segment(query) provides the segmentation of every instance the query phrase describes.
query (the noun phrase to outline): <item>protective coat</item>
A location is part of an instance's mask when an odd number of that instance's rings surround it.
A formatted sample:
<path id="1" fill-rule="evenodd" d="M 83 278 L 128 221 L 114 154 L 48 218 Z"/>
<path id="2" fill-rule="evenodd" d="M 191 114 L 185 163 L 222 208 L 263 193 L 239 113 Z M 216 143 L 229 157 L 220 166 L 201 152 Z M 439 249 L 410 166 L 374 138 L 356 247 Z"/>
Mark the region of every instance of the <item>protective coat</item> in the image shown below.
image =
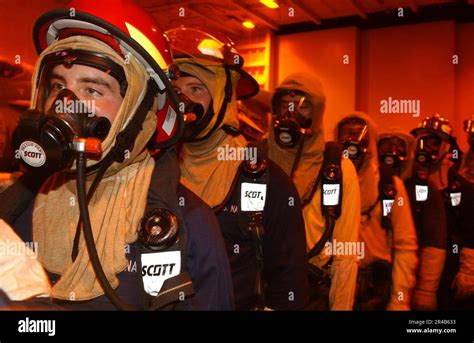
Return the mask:
<path id="1" fill-rule="evenodd" d="M 331 244 L 336 243 L 343 244 L 347 249 L 341 254 L 336 254 L 333 259 L 331 267 L 331 285 L 329 299 L 329 305 L 332 310 L 351 310 L 353 305 L 356 285 L 358 258 L 356 251 L 360 218 L 360 197 L 356 171 L 351 162 L 343 159 L 341 164 L 343 179 L 342 213 L 335 226 Z M 323 162 L 324 144 L 324 133 L 322 121 L 324 111 L 325 97 L 321 84 L 318 79 L 305 73 L 299 73 L 288 76 L 276 89 L 298 90 L 307 94 L 313 106 L 312 135 L 305 139 L 300 161 L 294 175 L 293 180 L 302 198 L 310 191 L 317 177 Z M 307 246 L 308 250 L 312 249 L 322 236 L 326 228 L 325 221 L 321 211 L 321 188 L 318 184 L 315 194 L 308 205 L 303 208 L 303 212 L 305 223 Z M 276 143 L 271 125 L 269 131 L 269 155 L 289 176 L 291 172 L 298 148 L 282 149 Z M 321 269 L 330 259 L 330 250 L 324 249 L 319 255 L 312 258 L 310 262 Z"/>
<path id="2" fill-rule="evenodd" d="M 361 217 L 360 235 L 359 239 L 364 243 L 365 255 L 360 264 L 361 269 L 378 260 L 383 260 L 393 264 L 391 297 L 387 310 L 409 310 L 413 287 L 416 282 L 416 270 L 418 263 L 417 253 L 418 247 L 415 227 L 412 218 L 409 199 L 402 180 L 394 176 L 394 182 L 397 192 L 392 209 L 392 218 L 393 232 L 388 231 L 382 227 L 382 207 L 380 202 L 378 189 L 380 177 L 377 155 L 377 148 L 376 144 L 377 134 L 376 126 L 369 116 L 361 112 L 354 112 L 343 118 L 354 117 L 360 118 L 366 121 L 368 125 L 368 136 L 369 142 L 368 149 L 358 173 L 361 196 L 361 209 L 363 213 L 376 204 L 370 213 Z M 336 129 L 335 138 L 339 134 Z"/>

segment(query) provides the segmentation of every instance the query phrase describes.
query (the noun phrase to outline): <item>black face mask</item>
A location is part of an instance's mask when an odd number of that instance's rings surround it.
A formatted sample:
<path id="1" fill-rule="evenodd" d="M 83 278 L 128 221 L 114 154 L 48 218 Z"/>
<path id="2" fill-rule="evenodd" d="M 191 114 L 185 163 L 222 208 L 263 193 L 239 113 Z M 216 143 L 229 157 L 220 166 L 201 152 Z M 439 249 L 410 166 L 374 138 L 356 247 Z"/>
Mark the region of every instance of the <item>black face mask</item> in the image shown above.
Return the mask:
<path id="1" fill-rule="evenodd" d="M 57 96 L 47 114 L 37 110 L 28 110 L 21 116 L 19 124 L 13 135 L 13 146 L 16 153 L 16 157 L 21 159 L 26 166 L 38 170 L 46 170 L 52 172 L 64 169 L 71 165 L 75 157 L 74 139 L 79 137 L 84 138 L 96 138 L 100 140 L 105 139 L 111 127 L 111 123 L 107 118 L 94 116 L 70 89 L 63 89 Z"/>
<path id="2" fill-rule="evenodd" d="M 180 101 L 181 111 L 185 116 L 185 124 L 182 139 L 185 142 L 193 141 L 208 125 L 212 118 L 214 114 L 213 109 L 213 101 L 211 100 L 208 110 L 204 113 L 204 109 L 202 105 L 194 102 L 181 92 L 178 96 Z M 193 120 L 189 120 L 190 116 L 194 116 Z"/>
<path id="3" fill-rule="evenodd" d="M 310 135 L 311 133 L 310 129 L 313 120 L 303 117 L 298 111 L 288 111 L 281 116 L 276 116 L 274 120 L 273 129 L 276 143 L 282 148 L 292 148 L 296 146 L 300 140 L 303 135 Z"/>
<path id="4" fill-rule="evenodd" d="M 378 145 L 378 150 L 379 162 L 387 165 L 392 168 L 396 169 L 400 168 L 402 162 L 405 161 L 407 153 L 406 152 L 406 144 L 403 140 L 396 137 L 387 137 L 379 140 Z"/>
<path id="5" fill-rule="evenodd" d="M 368 146 L 368 140 L 367 136 L 368 128 L 367 124 L 365 124 L 362 129 L 360 133 L 355 136 L 351 135 L 342 138 L 341 144 L 343 147 L 344 151 L 347 151 L 348 157 L 352 160 L 356 160 L 360 157 L 367 152 Z"/>

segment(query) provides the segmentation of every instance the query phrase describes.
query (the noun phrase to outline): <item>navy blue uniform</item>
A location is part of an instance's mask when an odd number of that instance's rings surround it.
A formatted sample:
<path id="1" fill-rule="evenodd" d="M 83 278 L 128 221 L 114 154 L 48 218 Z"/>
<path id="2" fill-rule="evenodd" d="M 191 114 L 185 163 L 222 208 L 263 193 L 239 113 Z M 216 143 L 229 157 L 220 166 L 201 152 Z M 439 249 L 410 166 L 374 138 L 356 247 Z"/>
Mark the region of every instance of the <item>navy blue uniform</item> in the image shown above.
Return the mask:
<path id="1" fill-rule="evenodd" d="M 233 289 L 228 259 L 227 258 L 222 237 L 220 233 L 217 220 L 211 209 L 191 191 L 181 185 L 178 188 L 178 197 L 184 197 L 183 215 L 188 234 L 187 241 L 187 268 L 195 290 L 195 296 L 186 300 L 183 309 L 198 310 L 232 310 L 234 306 Z M 138 243 L 132 243 L 127 251 L 127 257 L 129 261 L 127 269 L 117 275 L 120 283 L 116 291 L 123 300 L 136 308 L 142 308 L 142 294 L 140 280 L 141 274 L 137 267 L 137 259 L 139 258 Z M 73 302 L 63 302 L 62 306 L 74 310 L 111 310 L 116 309 L 104 295 L 89 301 Z M 32 216 L 33 202 L 28 209 L 16 220 L 13 226 L 18 235 L 26 242 L 32 241 Z M 50 275 L 52 282 L 58 277 L 54 275 Z"/>
<path id="2" fill-rule="evenodd" d="M 435 187 L 429 182 L 429 190 L 427 199 L 419 205 L 416 200 L 415 187 L 417 181 L 413 177 L 405 180 L 405 186 L 410 199 L 410 203 L 414 221 L 417 232 L 417 237 L 420 248 L 429 247 L 434 247 L 442 249 L 447 249 L 447 229 L 445 207 L 443 195 L 443 192 L 435 189 Z"/>
<path id="3" fill-rule="evenodd" d="M 299 196 L 293 183 L 280 167 L 269 160 L 268 170 L 269 176 L 263 219 L 264 233 L 263 244 L 264 266 L 263 275 L 266 286 L 265 290 L 266 306 L 276 310 L 286 310 L 303 309 L 308 299 L 307 263 L 305 229 Z M 256 304 L 255 283 L 257 272 L 257 264 L 254 243 L 251 236 L 246 234 L 238 224 L 241 201 L 240 194 L 240 187 L 236 186 L 224 207 L 217 215 L 224 238 L 231 266 L 236 310 L 247 310 L 253 308 Z"/>
<path id="4" fill-rule="evenodd" d="M 446 261 L 438 293 L 438 301 L 442 310 L 470 310 L 474 309 L 474 297 L 458 301 L 453 298 L 453 291 L 451 288 L 452 282 L 459 268 L 459 252 L 464 247 L 474 250 L 474 221 L 472 220 L 474 211 L 474 185 L 460 175 L 455 172 L 453 181 L 459 183 L 461 194 L 461 201 L 460 205 L 455 207 L 451 206 L 451 201 L 446 193 L 445 204 L 447 220 L 448 240 Z M 457 249 L 453 248 L 457 245 Z"/>

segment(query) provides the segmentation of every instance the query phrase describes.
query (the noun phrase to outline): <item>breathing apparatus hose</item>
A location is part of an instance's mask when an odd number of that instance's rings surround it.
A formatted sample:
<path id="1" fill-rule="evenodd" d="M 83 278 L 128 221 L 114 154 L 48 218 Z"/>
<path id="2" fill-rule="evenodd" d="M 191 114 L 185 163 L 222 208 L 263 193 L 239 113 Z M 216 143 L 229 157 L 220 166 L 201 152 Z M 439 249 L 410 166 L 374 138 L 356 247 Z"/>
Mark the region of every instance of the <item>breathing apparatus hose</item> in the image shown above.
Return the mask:
<path id="1" fill-rule="evenodd" d="M 320 239 L 316 244 L 308 253 L 308 259 L 310 259 L 320 254 L 326 244 L 331 238 L 332 237 L 336 221 L 336 217 L 332 214 L 326 214 L 325 218 L 326 228 L 326 229 Z"/>
<path id="2" fill-rule="evenodd" d="M 95 245 L 90 219 L 88 207 L 88 198 L 86 194 L 86 155 L 84 151 L 78 151 L 76 162 L 76 177 L 80 215 L 86 246 L 92 266 L 100 284 L 106 296 L 117 309 L 129 311 L 134 309 L 120 298 L 109 282 L 101 265 Z"/>

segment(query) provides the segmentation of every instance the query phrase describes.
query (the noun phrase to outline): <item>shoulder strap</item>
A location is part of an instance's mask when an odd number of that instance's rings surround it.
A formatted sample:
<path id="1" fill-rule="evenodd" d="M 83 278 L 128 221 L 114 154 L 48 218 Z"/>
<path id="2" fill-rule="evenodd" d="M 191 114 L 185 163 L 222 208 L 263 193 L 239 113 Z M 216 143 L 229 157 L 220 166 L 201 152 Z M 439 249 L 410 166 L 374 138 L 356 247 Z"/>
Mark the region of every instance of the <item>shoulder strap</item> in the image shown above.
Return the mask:
<path id="1" fill-rule="evenodd" d="M 254 179 L 257 178 L 262 177 L 267 169 L 268 161 L 268 144 L 267 140 L 257 142 L 253 141 L 248 143 L 247 149 L 257 149 L 256 157 L 256 161 L 243 161 L 240 165 L 235 175 L 230 188 L 227 194 L 222 202 L 218 205 L 212 208 L 215 214 L 218 214 L 225 206 L 231 197 L 235 190 L 237 185 L 241 178 L 241 174 L 247 175 Z M 262 181 L 260 183 L 267 183 Z M 257 163 L 250 163 L 255 162 Z"/>
<path id="2" fill-rule="evenodd" d="M 406 181 L 405 185 L 410 187 L 407 189 L 408 195 L 409 193 L 411 203 L 414 210 L 413 217 L 418 216 L 423 210 L 424 206 L 426 202 L 430 196 L 430 186 L 427 180 L 423 180 L 415 176 Z"/>
<path id="3" fill-rule="evenodd" d="M 337 209 L 337 218 L 340 214 L 340 208 L 342 201 L 342 171 L 341 167 L 342 149 L 336 142 L 330 141 L 332 142 L 326 142 L 325 146 L 323 162 L 315 181 L 312 186 L 310 192 L 308 192 L 302 200 L 302 205 L 303 207 L 310 203 L 321 182 L 326 182 L 329 184 L 340 184 L 339 201 L 339 209 Z M 324 215 L 327 209 L 322 208 L 322 212 Z M 321 201 L 321 206 L 323 206 L 323 201 Z M 338 170 L 339 174 L 335 175 Z M 322 190 L 321 194 L 324 195 Z"/>
<path id="4" fill-rule="evenodd" d="M 245 160 L 241 165 L 238 189 L 240 189 L 240 197 L 241 201 L 238 213 L 238 225 L 243 234 L 252 238 L 255 250 L 255 256 L 257 268 L 255 283 L 256 304 L 254 309 L 259 310 L 263 310 L 266 304 L 264 274 L 264 261 L 263 240 L 265 235 L 264 218 L 264 205 L 267 195 L 269 180 L 269 172 L 267 159 L 260 154 L 255 164 Z M 250 198 L 255 198 L 255 206 L 251 206 L 244 210 L 243 205 L 243 201 L 249 201 L 248 205 L 251 205 Z M 264 196 L 263 201 L 259 201 L 258 198 Z M 246 187 L 244 188 L 244 182 Z"/>
<path id="5" fill-rule="evenodd" d="M 463 179 L 463 177 L 459 175 L 457 171 L 453 165 L 449 170 L 448 173 L 448 183 L 447 192 L 449 196 L 450 200 L 451 207 L 456 207 L 460 205 L 462 200 L 462 188 L 460 183 L 457 179 Z"/>
<path id="6" fill-rule="evenodd" d="M 397 191 L 394 182 L 394 177 L 393 170 L 388 166 L 382 163 L 379 168 L 380 177 L 379 184 L 379 197 L 381 202 L 382 210 L 382 226 L 387 230 L 392 229 L 392 224 L 391 213 Z"/>
<path id="7" fill-rule="evenodd" d="M 179 251 L 181 256 L 181 269 L 179 274 L 173 277 L 166 279 L 157 296 L 151 296 L 144 292 L 146 304 L 150 310 L 165 309 L 170 309 L 175 308 L 177 304 L 184 304 L 183 300 L 194 295 L 194 290 L 192 281 L 187 271 L 187 230 L 176 192 L 179 182 L 179 167 L 177 164 L 176 153 L 173 149 L 169 149 L 166 153 L 162 155 L 155 161 L 155 165 L 148 193 L 145 215 L 151 211 L 158 208 L 162 208 L 171 212 L 175 215 L 178 222 L 178 229 L 177 238 L 166 248 L 159 251 Z M 154 253 L 140 243 L 140 250 L 141 254 Z M 137 260 L 138 271 L 141 271 L 141 256 Z M 143 282 L 142 278 L 139 279 Z"/>
<path id="8" fill-rule="evenodd" d="M 304 199 L 305 205 L 310 202 L 314 195 L 319 184 L 321 184 L 321 212 L 325 219 L 325 230 L 321 238 L 310 251 L 308 254 L 308 259 L 318 255 L 324 247 L 327 241 L 331 240 L 336 221 L 339 217 L 341 213 L 343 188 L 342 170 L 341 166 L 342 150 L 340 146 L 334 142 L 327 142 L 325 146 L 324 155 L 324 159 L 315 183 L 308 197 Z"/>

